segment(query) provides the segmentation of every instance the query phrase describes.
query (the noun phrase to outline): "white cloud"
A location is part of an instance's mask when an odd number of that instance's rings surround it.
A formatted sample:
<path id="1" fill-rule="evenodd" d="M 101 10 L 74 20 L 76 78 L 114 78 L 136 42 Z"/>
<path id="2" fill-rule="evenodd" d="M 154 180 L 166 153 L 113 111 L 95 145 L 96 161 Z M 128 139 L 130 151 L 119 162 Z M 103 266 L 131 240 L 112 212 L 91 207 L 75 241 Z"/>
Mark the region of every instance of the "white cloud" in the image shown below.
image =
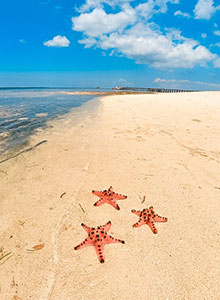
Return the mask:
<path id="1" fill-rule="evenodd" d="M 204 65 L 215 58 L 215 55 L 210 52 L 204 47 L 199 45 L 196 41 L 184 38 L 178 31 L 170 32 L 165 35 L 158 31 L 154 31 L 150 26 L 139 23 L 131 28 L 121 33 L 115 32 L 108 35 L 103 35 L 98 39 L 96 41 L 96 46 L 104 50 L 115 50 L 115 52 L 119 54 L 135 60 L 138 63 L 150 65 L 157 68 L 180 68 L 178 67 L 187 68 L 191 68 L 197 65 Z M 175 43 L 172 39 L 172 36 L 175 40 Z"/>
<path id="2" fill-rule="evenodd" d="M 154 82 L 156 83 L 161 82 L 171 83 L 169 82 L 173 83 L 187 83 L 191 81 L 187 80 L 181 80 L 171 79 L 167 79 L 155 78 Z"/>
<path id="3" fill-rule="evenodd" d="M 207 36 L 207 34 L 206 33 L 202 33 L 201 36 L 202 38 L 206 38 Z"/>
<path id="4" fill-rule="evenodd" d="M 195 40 L 183 37 L 180 31 L 172 28 L 165 29 L 165 32 L 161 32 L 159 26 L 149 19 L 155 14 L 167 12 L 167 3 L 177 4 L 179 0 L 149 0 L 136 6 L 130 6 L 131 1 L 115 0 L 117 1 L 109 0 L 102 1 L 94 0 L 87 0 L 86 5 L 91 8 L 95 5 L 100 5 L 89 12 L 83 12 L 77 17 L 72 17 L 73 25 L 73 30 L 82 32 L 83 36 L 79 43 L 84 44 L 86 48 L 93 47 L 108 51 L 109 55 L 114 55 L 123 56 L 135 60 L 137 63 L 150 65 L 156 68 L 192 68 L 197 65 L 204 66 L 218 58 L 216 54 L 212 54 L 206 47 L 202 46 Z M 111 14 L 113 2 L 118 4 L 117 13 Z M 110 4 L 110 11 L 107 13 L 102 5 L 104 2 Z"/>
<path id="5" fill-rule="evenodd" d="M 181 16 L 186 18 L 190 18 L 190 14 L 185 12 L 183 12 L 179 10 L 175 12 L 174 15 L 175 16 Z"/>
<path id="6" fill-rule="evenodd" d="M 145 21 L 153 16 L 153 14 L 162 13 L 167 13 L 167 3 L 175 4 L 179 4 L 179 0 L 149 0 L 146 2 L 139 4 L 135 7 L 130 6 L 131 0 L 87 0 L 86 3 L 79 8 L 80 16 L 72 18 L 73 26 L 73 30 L 83 32 L 87 35 L 91 37 L 95 37 L 105 33 L 110 33 L 114 31 L 122 31 L 124 28 L 137 22 L 137 19 L 144 18 Z M 117 13 L 106 13 L 103 4 L 107 4 L 111 7 L 119 6 L 121 10 Z"/>
<path id="7" fill-rule="evenodd" d="M 86 0 L 86 3 L 80 6 L 77 10 L 82 13 L 90 11 L 92 9 L 99 8 L 103 8 L 103 5 L 106 4 L 112 7 L 124 5 L 122 4 L 125 4 L 129 3 L 135 0 Z"/>
<path id="8" fill-rule="evenodd" d="M 127 79 L 121 78 L 117 81 L 123 83 L 127 83 L 129 81 L 125 80 Z"/>
<path id="9" fill-rule="evenodd" d="M 85 48 L 91 48 L 91 47 L 96 45 L 97 41 L 95 38 L 92 38 L 88 37 L 90 38 L 85 38 L 82 40 L 77 41 L 81 44 L 84 44 L 85 46 Z"/>
<path id="10" fill-rule="evenodd" d="M 220 88 L 220 84 L 216 83 L 206 82 L 199 81 L 183 80 L 173 79 L 169 79 L 155 78 L 154 82 L 157 83 L 164 83 L 164 84 L 168 83 L 169 85 L 172 84 L 178 86 L 178 84 L 183 84 L 181 85 L 187 84 L 192 86 L 193 85 L 200 85 L 215 88 Z"/>
<path id="11" fill-rule="evenodd" d="M 166 13 L 167 11 L 167 4 L 169 3 L 174 4 L 178 4 L 179 2 L 179 0 L 148 0 L 150 1 L 146 2 L 140 4 L 135 7 L 135 10 L 138 15 L 143 17 L 145 18 L 149 18 L 153 15 L 159 13 Z"/>
<path id="12" fill-rule="evenodd" d="M 81 5 L 77 10 L 82 13 L 87 12 L 88 12 L 92 9 L 99 8 L 103 8 L 105 3 L 106 4 L 111 7 L 122 7 L 126 5 L 130 5 L 130 3 L 136 1 L 134 0 L 86 0 L 85 4 Z M 140 4 L 140 9 L 147 10 L 152 8 L 159 12 L 166 12 L 167 10 L 167 3 L 178 4 L 180 0 L 149 0 L 145 2 Z"/>
<path id="13" fill-rule="evenodd" d="M 215 30 L 217 31 L 214 31 L 214 34 L 218 36 L 220 36 L 220 31 L 219 30 Z"/>
<path id="14" fill-rule="evenodd" d="M 214 5 L 213 0 L 198 0 L 198 1 L 194 9 L 195 18 L 198 19 L 204 19 L 209 20 L 216 11 L 220 9 L 220 6 L 214 7 Z"/>
<path id="15" fill-rule="evenodd" d="M 86 13 L 82 14 L 78 17 L 72 17 L 73 26 L 73 30 L 78 31 L 82 31 L 87 35 L 91 37 L 96 37 L 102 35 L 100 34 L 109 33 L 118 30 L 122 31 L 126 26 L 133 24 L 136 20 L 135 12 L 131 7 L 127 7 L 125 10 L 115 14 L 107 14 L 102 8 L 98 8 L 94 9 L 91 13 Z"/>
<path id="16" fill-rule="evenodd" d="M 49 40 L 43 43 L 45 46 L 50 47 L 69 47 L 70 41 L 64 36 L 56 35 L 58 36 L 56 36 L 51 40 Z"/>
<path id="17" fill-rule="evenodd" d="M 214 62 L 214 67 L 216 68 L 220 68 L 220 58 L 218 57 Z"/>

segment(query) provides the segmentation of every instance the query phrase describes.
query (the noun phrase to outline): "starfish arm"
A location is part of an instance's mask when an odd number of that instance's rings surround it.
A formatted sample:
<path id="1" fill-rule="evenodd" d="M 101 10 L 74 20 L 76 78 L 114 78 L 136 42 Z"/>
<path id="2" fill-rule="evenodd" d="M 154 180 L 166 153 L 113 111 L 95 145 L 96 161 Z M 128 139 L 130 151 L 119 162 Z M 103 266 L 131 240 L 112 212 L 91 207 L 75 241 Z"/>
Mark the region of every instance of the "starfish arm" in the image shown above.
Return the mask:
<path id="1" fill-rule="evenodd" d="M 81 224 L 81 225 L 86 232 L 89 233 L 91 230 L 91 228 L 82 223 Z"/>
<path id="2" fill-rule="evenodd" d="M 75 250 L 79 250 L 84 248 L 88 246 L 93 244 L 91 240 L 87 238 L 85 240 L 74 248 Z"/>
<path id="3" fill-rule="evenodd" d="M 113 198 L 119 200 L 123 200 L 127 198 L 127 196 L 119 194 L 115 194 L 114 193 Z"/>
<path id="4" fill-rule="evenodd" d="M 107 202 L 112 205 L 115 209 L 120 210 L 120 208 L 118 204 L 117 204 L 115 200 L 111 199 L 111 201 Z"/>
<path id="5" fill-rule="evenodd" d="M 107 201 L 103 198 L 101 198 L 96 202 L 95 201 L 94 206 L 99 206 L 106 202 Z"/>
<path id="6" fill-rule="evenodd" d="M 92 193 L 97 196 L 101 198 L 103 194 L 103 192 L 99 191 L 92 190 Z"/>
<path id="7" fill-rule="evenodd" d="M 111 226 L 111 221 L 110 221 L 103 226 L 104 231 L 108 232 Z"/>
<path id="8" fill-rule="evenodd" d="M 154 221 L 157 222 L 166 222 L 169 220 L 165 217 L 162 217 L 156 214 L 154 218 Z"/>
<path id="9" fill-rule="evenodd" d="M 104 244 L 102 243 L 98 243 L 94 244 L 94 246 L 97 254 L 98 260 L 101 262 L 99 263 L 103 263 L 105 262 L 104 251 Z"/>
<path id="10" fill-rule="evenodd" d="M 157 235 L 158 231 L 155 227 L 154 223 L 151 219 L 147 224 L 155 235 L 156 233 Z"/>
<path id="11" fill-rule="evenodd" d="M 131 212 L 139 216 L 140 218 L 141 214 L 141 211 L 137 211 L 133 209 L 132 211 L 131 209 Z"/>
<path id="12" fill-rule="evenodd" d="M 133 227 L 139 227 L 145 224 L 144 220 L 141 218 L 137 223 L 133 224 Z"/>
<path id="13" fill-rule="evenodd" d="M 109 235 L 107 235 L 105 239 L 104 237 L 104 240 L 105 244 L 114 243 L 123 243 L 124 245 L 125 241 L 118 239 L 116 239 Z"/>
<path id="14" fill-rule="evenodd" d="M 113 198 L 118 200 L 122 200 L 127 198 L 127 196 L 115 193 L 113 194 Z"/>

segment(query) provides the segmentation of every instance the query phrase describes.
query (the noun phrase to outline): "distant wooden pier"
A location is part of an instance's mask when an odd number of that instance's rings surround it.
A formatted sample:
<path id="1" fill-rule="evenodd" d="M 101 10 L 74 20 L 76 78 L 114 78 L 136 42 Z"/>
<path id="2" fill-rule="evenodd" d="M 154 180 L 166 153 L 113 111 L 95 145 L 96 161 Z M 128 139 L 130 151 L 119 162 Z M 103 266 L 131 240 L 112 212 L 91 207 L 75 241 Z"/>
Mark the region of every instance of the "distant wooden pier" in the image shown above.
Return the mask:
<path id="1" fill-rule="evenodd" d="M 122 91 L 131 91 L 148 92 L 165 93 L 173 93 L 190 92 L 195 92 L 195 90 L 176 89 L 159 88 L 148 88 L 132 87 L 120 87 L 116 86 L 118 87 L 112 88 L 115 90 Z"/>

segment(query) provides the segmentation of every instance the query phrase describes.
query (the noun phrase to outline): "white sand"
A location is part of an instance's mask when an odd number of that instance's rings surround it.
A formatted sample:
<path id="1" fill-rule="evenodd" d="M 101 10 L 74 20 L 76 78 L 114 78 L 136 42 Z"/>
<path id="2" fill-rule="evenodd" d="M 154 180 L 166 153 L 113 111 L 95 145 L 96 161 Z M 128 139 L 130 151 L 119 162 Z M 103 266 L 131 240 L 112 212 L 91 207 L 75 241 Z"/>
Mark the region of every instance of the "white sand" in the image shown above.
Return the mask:
<path id="1" fill-rule="evenodd" d="M 0 246 L 4 255 L 12 251 L 12 254 L 0 260 L 0 300 L 103 300 L 107 299 L 130 300 L 144 299 L 161 300 L 201 300 L 220 299 L 219 287 L 220 275 L 220 92 L 203 92 L 199 93 L 111 96 L 103 98 L 98 109 L 93 111 L 89 116 L 85 113 L 83 119 L 72 127 L 71 114 L 63 120 L 54 122 L 52 128 L 40 133 L 31 140 L 33 145 L 47 138 L 47 143 L 40 146 L 0 165 Z M 113 222 L 109 232 L 113 237 L 125 240 L 125 244 L 111 244 L 105 246 L 106 262 L 100 265 L 93 246 L 75 252 L 74 247 L 84 240 L 87 235 L 80 225 L 81 221 L 90 227 L 105 224 L 109 219 Z M 134 229 L 131 225 L 138 221 L 138 217 L 130 212 L 132 208 L 139 210 L 154 205 L 156 213 L 169 219 L 167 223 L 155 223 L 159 233 L 155 236 L 146 225 Z M 128 199 L 119 201 L 120 211 L 107 204 L 97 207 L 92 206 L 98 199 L 90 191 L 107 189 L 111 184 L 116 192 L 127 195 Z M 45 244 L 43 249 L 31 253 L 26 250 L 40 244 Z M 141 204 L 144 195 L 147 199 Z"/>

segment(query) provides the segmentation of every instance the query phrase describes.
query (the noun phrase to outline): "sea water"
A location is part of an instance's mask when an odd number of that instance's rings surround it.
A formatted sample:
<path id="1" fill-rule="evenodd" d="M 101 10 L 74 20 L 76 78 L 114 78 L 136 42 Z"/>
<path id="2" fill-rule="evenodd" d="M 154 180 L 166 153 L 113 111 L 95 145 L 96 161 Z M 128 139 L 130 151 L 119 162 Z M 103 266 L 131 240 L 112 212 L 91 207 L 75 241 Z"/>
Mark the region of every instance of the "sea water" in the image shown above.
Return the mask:
<path id="1" fill-rule="evenodd" d="M 52 89 L 8 88 L 0 88 L 0 155 L 12 150 L 20 148 L 26 145 L 31 134 L 33 134 L 37 129 L 46 127 L 49 120 L 59 117 L 69 112 L 70 110 L 80 106 L 84 103 L 94 98 L 94 95 L 68 95 L 63 93 L 58 89 Z M 67 91 L 76 91 L 74 88 Z"/>

